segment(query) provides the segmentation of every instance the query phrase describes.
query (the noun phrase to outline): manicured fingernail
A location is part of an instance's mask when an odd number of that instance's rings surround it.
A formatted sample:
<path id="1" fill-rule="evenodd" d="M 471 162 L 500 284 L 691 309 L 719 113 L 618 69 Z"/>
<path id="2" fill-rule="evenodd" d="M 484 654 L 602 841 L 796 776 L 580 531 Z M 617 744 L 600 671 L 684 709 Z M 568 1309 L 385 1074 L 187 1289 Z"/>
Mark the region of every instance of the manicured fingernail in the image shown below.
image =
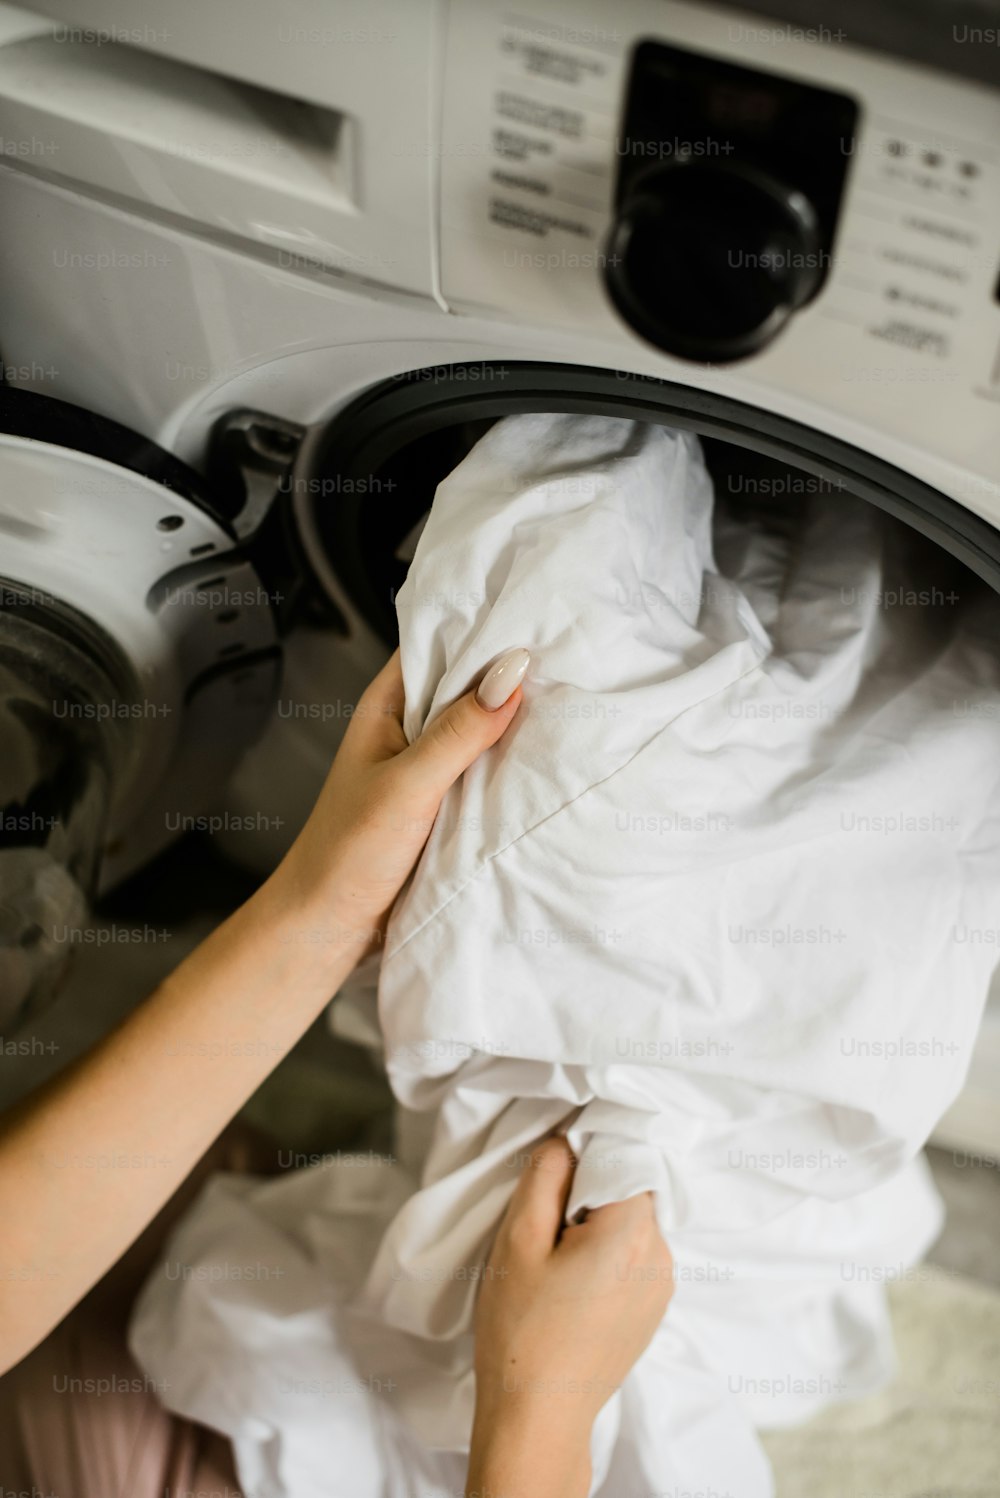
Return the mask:
<path id="1" fill-rule="evenodd" d="M 529 665 L 531 657 L 527 649 L 519 647 L 505 653 L 484 676 L 477 690 L 476 699 L 480 705 L 490 711 L 498 710 L 509 698 L 523 679 Z"/>

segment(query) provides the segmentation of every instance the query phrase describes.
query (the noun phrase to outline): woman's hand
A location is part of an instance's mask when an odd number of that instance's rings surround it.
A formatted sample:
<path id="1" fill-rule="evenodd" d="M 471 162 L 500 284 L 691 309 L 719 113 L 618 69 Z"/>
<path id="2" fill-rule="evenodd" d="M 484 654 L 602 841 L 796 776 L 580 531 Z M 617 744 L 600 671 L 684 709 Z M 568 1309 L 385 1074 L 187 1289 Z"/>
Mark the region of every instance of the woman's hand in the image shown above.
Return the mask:
<path id="1" fill-rule="evenodd" d="M 506 651 L 485 674 L 477 691 L 465 694 L 440 714 L 410 746 L 403 733 L 403 681 L 398 650 L 362 695 L 315 808 L 282 866 L 272 878 L 289 890 L 299 907 L 315 907 L 317 897 L 348 932 L 366 933 L 369 941 L 380 941 L 393 902 L 416 863 L 447 790 L 479 754 L 500 738 L 518 710 L 521 684 L 531 658 L 526 649 Z"/>
<path id="2" fill-rule="evenodd" d="M 537 1148 L 517 1187 L 497 1237 L 477 1302 L 475 1356 L 477 1400 L 467 1491 L 502 1492 L 512 1498 L 542 1492 L 557 1498 L 574 1498 L 590 1489 L 589 1436 L 595 1417 L 650 1342 L 674 1291 L 672 1257 L 658 1230 L 649 1192 L 594 1210 L 578 1225 L 562 1226 L 576 1162 L 566 1140 L 557 1136 Z"/>

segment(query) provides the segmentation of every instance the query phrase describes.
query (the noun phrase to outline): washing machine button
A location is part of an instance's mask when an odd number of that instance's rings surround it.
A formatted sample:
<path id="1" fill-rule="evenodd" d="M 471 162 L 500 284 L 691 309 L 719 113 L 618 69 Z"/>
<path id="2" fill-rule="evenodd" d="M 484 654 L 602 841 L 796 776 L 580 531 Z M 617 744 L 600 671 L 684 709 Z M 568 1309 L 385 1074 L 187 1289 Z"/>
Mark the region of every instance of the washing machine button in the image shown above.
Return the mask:
<path id="1" fill-rule="evenodd" d="M 823 278 L 823 242 L 818 216 L 806 195 L 747 163 L 709 162 L 680 158 L 653 168 L 635 180 L 612 229 L 605 264 L 606 286 L 620 314 L 644 338 L 670 354 L 692 360 L 728 363 L 763 348 L 814 294 Z"/>

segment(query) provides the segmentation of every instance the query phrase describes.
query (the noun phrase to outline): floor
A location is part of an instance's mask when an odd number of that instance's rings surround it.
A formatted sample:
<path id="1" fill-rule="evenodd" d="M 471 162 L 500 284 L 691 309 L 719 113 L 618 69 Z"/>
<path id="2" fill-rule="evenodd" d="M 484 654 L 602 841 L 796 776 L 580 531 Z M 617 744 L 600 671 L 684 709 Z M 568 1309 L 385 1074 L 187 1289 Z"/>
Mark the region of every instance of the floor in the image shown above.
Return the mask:
<path id="1" fill-rule="evenodd" d="M 934 1177 L 947 1206 L 947 1224 L 930 1256 L 931 1268 L 889 1289 L 900 1374 L 888 1388 L 872 1398 L 832 1408 L 805 1427 L 766 1435 L 765 1442 L 775 1473 L 778 1498 L 924 1498 L 1000 1498 L 1000 1163 L 975 1163 L 962 1151 L 937 1148 L 927 1151 Z"/>
<path id="2" fill-rule="evenodd" d="M 963 1151 L 930 1149 L 928 1156 L 937 1186 L 945 1201 L 947 1210 L 946 1226 L 931 1255 L 932 1262 L 986 1284 L 1000 1287 L 1000 1161 L 987 1164 L 974 1163 Z"/>

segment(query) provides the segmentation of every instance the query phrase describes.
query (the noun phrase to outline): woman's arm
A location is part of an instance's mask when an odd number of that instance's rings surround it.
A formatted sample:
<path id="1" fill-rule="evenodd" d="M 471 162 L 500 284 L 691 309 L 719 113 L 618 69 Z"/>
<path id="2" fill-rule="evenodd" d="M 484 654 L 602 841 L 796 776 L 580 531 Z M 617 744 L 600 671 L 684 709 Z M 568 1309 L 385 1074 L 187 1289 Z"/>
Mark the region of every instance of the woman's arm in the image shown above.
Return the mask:
<path id="1" fill-rule="evenodd" d="M 451 707 L 409 748 L 402 732 L 402 680 L 395 657 L 363 696 L 312 816 L 281 867 L 106 1040 L 4 1118 L 0 1141 L 0 1373 L 33 1348 L 138 1236 L 238 1109 L 299 1038 L 366 950 L 381 939 L 389 909 L 418 857 L 446 790 L 480 752 L 498 740 L 517 711 L 527 652 L 506 656 L 480 683 L 481 704 L 469 694 Z M 561 1229 L 574 1162 L 564 1140 L 542 1144 L 518 1186 L 496 1241 L 476 1314 L 477 1403 L 467 1492 L 511 1498 L 543 1492 L 555 1498 L 576 1498 L 589 1488 L 589 1436 L 594 1417 L 653 1334 L 670 1295 L 670 1258 L 656 1228 L 648 1195 L 592 1212 L 583 1225 Z"/>
<path id="2" fill-rule="evenodd" d="M 478 699 L 470 693 L 448 708 L 411 747 L 402 731 L 403 687 L 396 655 L 364 693 L 310 820 L 278 870 L 119 1027 L 84 1057 L 4 1117 L 0 1133 L 0 1373 L 28 1353 L 124 1252 L 256 1088 L 295 1044 L 365 952 L 380 940 L 389 909 L 417 860 L 445 792 L 471 762 L 500 737 L 518 709 L 527 651 L 508 654 L 483 678 Z"/>

